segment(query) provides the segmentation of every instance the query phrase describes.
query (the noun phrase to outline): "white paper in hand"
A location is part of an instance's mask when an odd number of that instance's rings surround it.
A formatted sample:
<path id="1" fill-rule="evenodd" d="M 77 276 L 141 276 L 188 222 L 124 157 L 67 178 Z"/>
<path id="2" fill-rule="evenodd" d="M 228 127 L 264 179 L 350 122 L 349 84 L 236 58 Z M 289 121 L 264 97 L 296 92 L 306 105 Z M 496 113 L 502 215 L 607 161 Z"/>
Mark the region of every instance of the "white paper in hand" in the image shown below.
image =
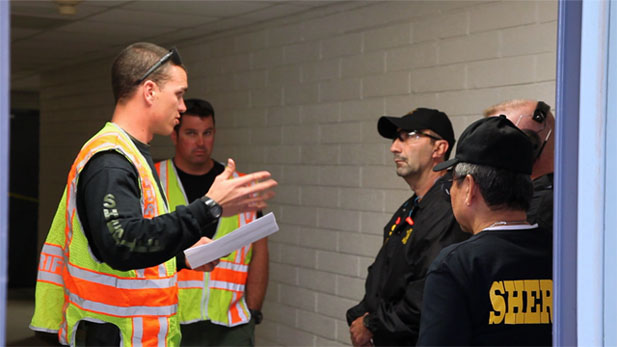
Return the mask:
<path id="1" fill-rule="evenodd" d="M 220 238 L 215 240 L 210 243 L 187 249 L 184 251 L 186 258 L 191 266 L 195 268 L 208 263 L 225 256 L 236 250 L 248 245 L 258 240 L 268 236 L 279 230 L 274 214 L 272 212 L 247 224 Z"/>

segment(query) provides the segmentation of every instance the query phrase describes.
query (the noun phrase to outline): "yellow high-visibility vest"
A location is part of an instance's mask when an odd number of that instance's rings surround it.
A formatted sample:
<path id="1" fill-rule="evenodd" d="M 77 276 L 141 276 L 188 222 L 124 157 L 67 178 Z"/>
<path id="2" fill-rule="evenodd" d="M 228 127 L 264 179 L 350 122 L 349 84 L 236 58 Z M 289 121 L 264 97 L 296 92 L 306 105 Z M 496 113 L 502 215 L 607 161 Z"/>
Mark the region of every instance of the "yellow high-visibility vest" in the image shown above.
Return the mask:
<path id="1" fill-rule="evenodd" d="M 80 173 L 90 159 L 99 152 L 113 150 L 125 156 L 139 173 L 142 211 L 144 218 L 152 218 L 167 212 L 164 195 L 160 192 L 152 171 L 146 160 L 127 134 L 115 124 L 107 123 L 104 128 L 87 142 L 82 148 L 74 162 L 68 177 L 67 185 L 42 251 L 37 280 L 35 311 L 30 327 L 34 330 L 52 332 L 57 331 L 60 343 L 74 345 L 77 325 L 82 320 L 112 323 L 120 329 L 122 345 L 127 346 L 142 345 L 177 346 L 181 338 L 177 313 L 177 281 L 175 257 L 162 264 L 144 269 L 125 271 L 116 270 L 94 258 L 79 219 L 76 206 L 76 192 Z M 114 209 L 115 204 L 111 198 L 102 205 L 112 214 L 117 213 Z"/>
<path id="2" fill-rule="evenodd" d="M 212 272 L 208 273 L 186 269 L 181 270 L 178 274 L 179 300 L 179 308 L 178 312 L 181 325 L 204 320 L 209 320 L 213 323 L 230 327 L 246 323 L 250 320 L 250 312 L 245 300 L 245 288 L 248 272 L 248 268 L 252 254 L 252 248 L 250 245 L 240 249 L 221 259 L 219 264 Z M 170 204 L 170 209 L 175 210 L 176 206 L 189 204 L 183 187 L 179 179 L 173 161 L 169 159 L 155 164 L 162 185 Z M 214 239 L 217 239 L 231 232 L 241 226 L 255 219 L 257 213 L 251 212 L 229 217 L 224 217 L 220 219 Z M 242 175 L 234 172 L 234 178 Z"/>

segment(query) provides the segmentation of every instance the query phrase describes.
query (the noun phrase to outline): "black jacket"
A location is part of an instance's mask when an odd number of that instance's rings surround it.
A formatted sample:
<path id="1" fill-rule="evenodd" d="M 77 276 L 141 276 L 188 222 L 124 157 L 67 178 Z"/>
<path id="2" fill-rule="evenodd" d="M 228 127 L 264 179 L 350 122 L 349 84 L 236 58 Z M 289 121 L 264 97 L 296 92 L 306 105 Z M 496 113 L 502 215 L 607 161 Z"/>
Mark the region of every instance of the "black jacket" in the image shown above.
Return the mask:
<path id="1" fill-rule="evenodd" d="M 418 203 L 416 194 L 401 206 L 384 228 L 384 243 L 373 264 L 369 267 L 365 287 L 365 296 L 361 302 L 347 311 L 348 324 L 369 311 L 368 326 L 374 335 L 373 340 L 376 345 L 415 345 L 418 335 L 425 276 L 432 261 L 445 246 L 468 239 L 469 235 L 463 233 L 453 216 L 449 198 L 444 188 L 449 188 L 447 180 L 448 176 L 441 177 Z"/>
<path id="2" fill-rule="evenodd" d="M 420 336 L 417 345 L 430 346 L 461 345 L 510 346 L 550 346 L 552 330 L 552 235 L 533 227 L 515 229 L 502 227 L 495 230 L 484 230 L 464 242 L 448 247 L 441 252 L 430 268 L 427 278 Z"/>
<path id="3" fill-rule="evenodd" d="M 534 190 L 533 197 L 530 204 L 530 207 L 527 212 L 527 219 L 529 223 L 533 224 L 537 223 L 542 230 L 552 233 L 553 225 L 553 173 L 548 174 L 538 178 L 533 181 Z"/>

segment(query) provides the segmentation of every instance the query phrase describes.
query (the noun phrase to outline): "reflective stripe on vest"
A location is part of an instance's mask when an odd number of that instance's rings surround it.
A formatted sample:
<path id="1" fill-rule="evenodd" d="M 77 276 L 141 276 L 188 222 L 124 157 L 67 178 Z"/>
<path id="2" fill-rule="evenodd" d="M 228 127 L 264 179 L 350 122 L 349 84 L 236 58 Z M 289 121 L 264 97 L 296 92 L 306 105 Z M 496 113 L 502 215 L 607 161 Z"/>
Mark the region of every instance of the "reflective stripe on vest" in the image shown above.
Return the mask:
<path id="1" fill-rule="evenodd" d="M 249 317 L 244 295 L 246 281 L 252 248 L 249 246 L 233 252 L 228 256 L 222 259 L 213 272 L 206 273 L 184 269 L 178 273 L 179 301 L 179 314 L 181 323 L 190 323 L 202 320 L 209 320 L 220 325 L 233 326 L 248 322 Z M 162 185 L 167 195 L 172 210 L 179 205 L 184 205 L 188 203 L 185 191 L 180 181 L 173 161 L 169 159 L 155 164 Z M 256 213 L 242 213 L 236 216 L 221 218 L 214 239 L 219 238 L 256 218 Z M 234 172 L 234 178 L 242 175 Z"/>
<path id="2" fill-rule="evenodd" d="M 29 327 L 33 330 L 50 333 L 57 333 L 63 321 L 63 312 L 65 304 L 64 282 L 62 278 L 57 276 L 62 274 L 64 263 L 64 258 L 63 249 L 65 242 L 64 223 L 65 225 L 64 201 L 66 194 L 66 187 L 61 202 L 56 212 L 42 250 L 40 259 L 36 285 L 34 313 Z"/>
<path id="3" fill-rule="evenodd" d="M 70 302 L 85 310 L 101 314 L 112 315 L 110 316 L 121 317 L 148 316 L 169 316 L 176 313 L 176 304 L 165 306 L 156 306 L 134 305 L 126 307 L 115 305 L 111 305 L 89 300 L 81 297 L 73 293 L 69 293 L 69 298 Z"/>
<path id="4" fill-rule="evenodd" d="M 85 269 L 80 268 L 72 264 L 68 264 L 68 270 L 70 275 L 76 279 L 92 282 L 97 284 L 110 286 L 119 289 L 149 289 L 172 288 L 176 285 L 176 277 L 174 276 L 154 278 L 152 279 L 141 278 L 137 280 L 134 278 L 123 278 L 102 273 L 98 273 Z"/>
<path id="5" fill-rule="evenodd" d="M 147 341 L 144 341 L 144 335 L 157 335 L 158 346 L 162 347 L 166 345 L 162 342 L 166 340 L 166 337 L 169 332 L 169 320 L 163 317 L 158 318 L 142 317 L 136 317 L 132 319 L 133 333 L 131 340 L 131 346 L 138 346 L 149 345 Z"/>
<path id="6" fill-rule="evenodd" d="M 190 271 L 187 269 L 182 269 L 178 274 L 178 284 L 179 288 L 203 288 L 204 282 L 204 272 L 200 271 Z"/>
<path id="7" fill-rule="evenodd" d="M 152 218 L 167 211 L 164 195 L 159 190 L 149 165 L 126 133 L 114 124 L 108 122 L 104 128 L 84 145 L 74 162 L 67 180 L 67 186 L 48 235 L 49 245 L 43 248 L 37 287 L 37 301 L 39 301 L 39 282 L 43 286 L 50 272 L 46 270 L 49 257 L 61 254 L 63 258 L 62 275 L 65 293 L 62 308 L 63 321 L 58 326 L 59 341 L 64 344 L 74 344 L 76 327 L 81 319 L 112 323 L 120 329 L 123 345 L 177 345 L 180 338 L 177 316 L 177 290 L 174 258 L 163 264 L 140 270 L 121 271 L 113 269 L 93 257 L 76 211 L 76 190 L 80 172 L 90 159 L 99 152 L 113 150 L 123 155 L 135 168 L 139 174 L 140 204 L 144 218 Z M 56 311 L 58 307 L 52 299 L 46 310 Z M 45 311 L 45 303 L 41 303 L 41 312 Z M 135 319 L 141 320 L 141 324 L 135 324 Z"/>
<path id="8" fill-rule="evenodd" d="M 223 260 L 216 266 L 217 272 L 211 272 L 209 284 L 211 288 L 223 289 L 242 293 L 245 289 L 245 285 L 248 273 L 248 265 L 234 263 L 228 261 Z"/>
<path id="9" fill-rule="evenodd" d="M 232 302 L 236 302 L 230 309 L 228 313 L 228 317 L 227 317 L 230 322 L 239 321 L 249 321 L 248 313 L 248 309 L 245 305 L 241 305 L 242 301 L 239 301 L 238 298 L 239 293 L 233 293 L 233 298 Z"/>
<path id="10" fill-rule="evenodd" d="M 61 246 L 49 243 L 45 243 L 42 249 L 37 277 L 37 281 L 45 282 L 61 286 L 63 286 L 62 271 L 63 271 L 64 263 L 62 248 Z"/>

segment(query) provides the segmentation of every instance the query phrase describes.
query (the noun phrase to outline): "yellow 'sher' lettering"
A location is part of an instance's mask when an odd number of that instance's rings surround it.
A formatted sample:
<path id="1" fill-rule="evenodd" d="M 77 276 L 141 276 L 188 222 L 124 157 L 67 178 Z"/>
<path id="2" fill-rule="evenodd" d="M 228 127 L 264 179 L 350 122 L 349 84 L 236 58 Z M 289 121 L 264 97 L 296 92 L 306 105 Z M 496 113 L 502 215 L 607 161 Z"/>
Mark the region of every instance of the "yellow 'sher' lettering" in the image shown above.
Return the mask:
<path id="1" fill-rule="evenodd" d="M 528 279 L 526 280 L 516 280 L 494 281 L 489 290 L 489 298 L 492 306 L 492 310 L 489 314 L 489 324 L 547 324 L 552 323 L 552 290 L 553 284 L 551 279 Z"/>

